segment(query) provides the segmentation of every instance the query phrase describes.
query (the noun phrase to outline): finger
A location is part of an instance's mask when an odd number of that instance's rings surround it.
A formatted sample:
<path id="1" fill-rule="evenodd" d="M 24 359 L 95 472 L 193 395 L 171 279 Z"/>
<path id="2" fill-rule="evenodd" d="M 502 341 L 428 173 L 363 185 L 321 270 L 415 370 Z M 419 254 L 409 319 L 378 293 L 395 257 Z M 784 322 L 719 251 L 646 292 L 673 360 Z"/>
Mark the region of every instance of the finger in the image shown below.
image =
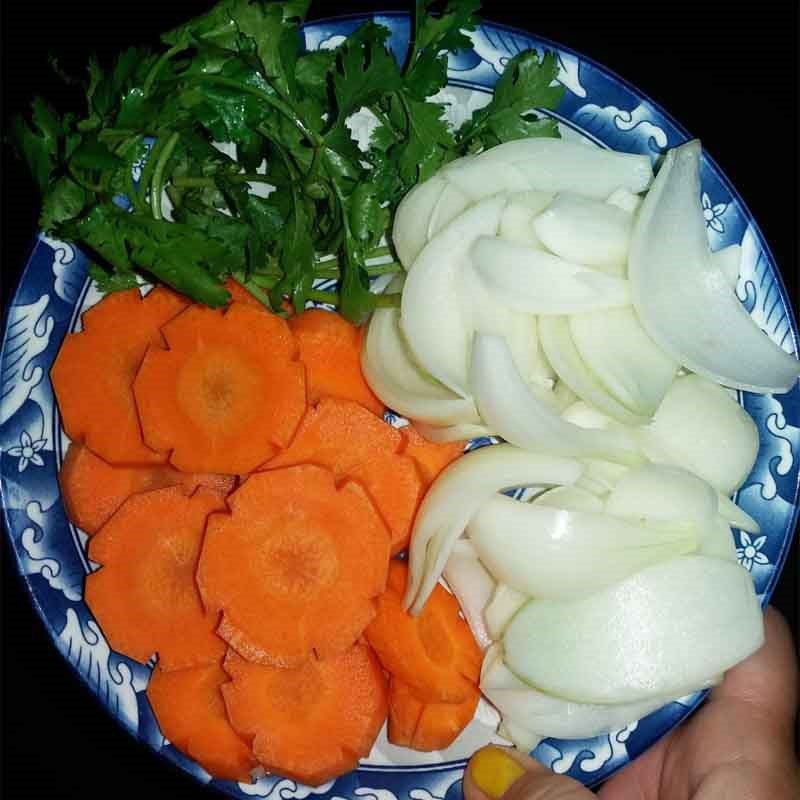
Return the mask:
<path id="1" fill-rule="evenodd" d="M 556 775 L 531 758 L 513 749 L 490 746 L 479 750 L 471 759 L 464 777 L 464 795 L 467 800 L 507 800 L 593 800 L 594 795 L 574 779 Z"/>
<path id="2" fill-rule="evenodd" d="M 765 610 L 765 641 L 761 648 L 747 659 L 728 671 L 722 684 L 711 692 L 709 704 L 748 703 L 757 712 L 759 717 L 770 722 L 787 737 L 792 737 L 798 702 L 798 668 L 790 629 L 782 616 L 772 606 Z"/>

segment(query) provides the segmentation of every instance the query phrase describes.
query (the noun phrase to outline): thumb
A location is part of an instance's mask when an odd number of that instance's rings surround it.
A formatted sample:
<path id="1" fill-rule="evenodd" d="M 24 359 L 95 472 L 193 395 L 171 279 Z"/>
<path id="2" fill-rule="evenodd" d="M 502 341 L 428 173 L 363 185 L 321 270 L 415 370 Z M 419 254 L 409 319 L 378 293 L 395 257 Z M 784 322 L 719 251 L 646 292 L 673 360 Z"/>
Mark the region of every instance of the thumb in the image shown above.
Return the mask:
<path id="1" fill-rule="evenodd" d="M 463 789 L 466 800 L 523 800 L 594 800 L 595 795 L 571 778 L 556 775 L 530 757 L 510 748 L 490 746 L 478 751 L 471 759 L 464 776 Z"/>

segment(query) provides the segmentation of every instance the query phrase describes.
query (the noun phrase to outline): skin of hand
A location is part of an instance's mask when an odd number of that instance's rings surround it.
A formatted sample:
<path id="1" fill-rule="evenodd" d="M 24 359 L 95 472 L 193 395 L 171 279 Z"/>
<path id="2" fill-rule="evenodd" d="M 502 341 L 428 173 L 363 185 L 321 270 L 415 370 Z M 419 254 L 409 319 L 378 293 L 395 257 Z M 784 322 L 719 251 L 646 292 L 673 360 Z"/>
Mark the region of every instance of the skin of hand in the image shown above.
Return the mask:
<path id="1" fill-rule="evenodd" d="M 798 704 L 798 669 L 790 630 L 779 613 L 769 607 L 765 614 L 765 643 L 757 652 L 728 672 L 722 684 L 712 691 L 706 703 L 691 718 L 609 780 L 596 795 L 571 778 L 556 775 L 526 755 L 510 748 L 486 747 L 474 754 L 465 773 L 463 787 L 465 800 L 575 800 L 705 800 L 797 800 L 800 796 L 800 773 L 794 747 L 794 722 Z"/>

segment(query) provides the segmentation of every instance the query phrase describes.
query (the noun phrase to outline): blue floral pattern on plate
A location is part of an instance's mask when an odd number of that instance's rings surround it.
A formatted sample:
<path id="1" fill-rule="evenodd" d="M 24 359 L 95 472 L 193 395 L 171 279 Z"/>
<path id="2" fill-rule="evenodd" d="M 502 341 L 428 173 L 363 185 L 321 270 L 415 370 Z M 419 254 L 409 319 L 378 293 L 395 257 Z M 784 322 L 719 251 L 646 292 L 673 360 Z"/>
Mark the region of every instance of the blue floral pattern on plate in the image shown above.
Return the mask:
<path id="1" fill-rule="evenodd" d="M 461 778 L 466 757 L 478 741 L 467 740 L 455 756 L 401 765 L 388 752 L 377 752 L 356 771 L 314 789 L 276 776 L 263 776 L 251 785 L 217 781 L 163 738 L 147 702 L 145 691 L 151 668 L 113 652 L 82 599 L 84 577 L 93 569 L 85 554 L 85 535 L 67 521 L 56 477 L 67 444 L 47 375 L 66 332 L 80 329 L 80 313 L 99 298 L 87 279 L 87 258 L 71 245 L 39 236 L 8 313 L 0 358 L 0 484 L 7 533 L 34 604 L 58 649 L 111 713 L 130 733 L 204 783 L 211 783 L 235 798 L 385 800 L 458 800 L 461 795 Z M 583 138 L 617 150 L 649 154 L 653 158 L 690 137 L 676 121 L 624 80 L 574 51 L 508 28 L 486 24 L 471 34 L 472 48 L 449 59 L 450 87 L 444 94 L 459 92 L 467 111 L 482 104 L 511 57 L 524 48 L 551 49 L 558 53 L 560 80 L 568 90 L 555 113 L 565 137 Z M 779 396 L 740 395 L 740 401 L 756 421 L 762 440 L 757 462 L 737 497 L 739 504 L 760 523 L 762 534 L 755 536 L 735 530 L 738 559 L 751 573 L 763 604 L 768 601 L 788 551 L 797 518 L 800 457 L 800 388 Z M 712 250 L 738 242 L 742 247 L 742 265 L 737 291 L 741 301 L 765 332 L 788 352 L 798 353 L 798 333 L 785 291 L 767 245 L 741 198 L 707 154 L 702 164 L 702 206 Z M 703 699 L 700 693 L 676 701 L 643 719 L 608 734 L 581 741 L 544 740 L 533 753 L 542 762 L 589 785 L 602 781 L 679 723 Z M 304 30 L 308 49 L 334 47 L 364 20 L 356 17 L 311 23 Z M 409 36 L 409 18 L 402 14 L 378 14 L 373 18 L 390 29 L 389 47 L 399 58 L 404 54 Z M 454 105 L 451 114 L 465 113 Z"/>

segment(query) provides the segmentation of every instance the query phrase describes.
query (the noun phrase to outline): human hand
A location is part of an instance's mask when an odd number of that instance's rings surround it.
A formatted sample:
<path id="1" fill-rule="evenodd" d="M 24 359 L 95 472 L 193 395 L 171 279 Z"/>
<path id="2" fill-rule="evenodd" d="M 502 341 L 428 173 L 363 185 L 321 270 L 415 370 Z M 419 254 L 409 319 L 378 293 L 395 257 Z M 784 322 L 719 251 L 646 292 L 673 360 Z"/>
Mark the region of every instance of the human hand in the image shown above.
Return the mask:
<path id="1" fill-rule="evenodd" d="M 795 800 L 800 797 L 800 780 L 794 748 L 794 723 L 798 701 L 798 669 L 789 628 L 778 612 L 768 607 L 765 616 L 766 643 L 749 658 L 729 671 L 721 685 L 713 689 L 707 702 L 691 718 L 608 781 L 597 794 L 601 800 Z M 486 747 L 473 756 L 464 777 L 465 800 L 556 800 L 590 800 L 596 796 L 573 779 L 556 775 L 526 755 L 510 748 Z"/>

